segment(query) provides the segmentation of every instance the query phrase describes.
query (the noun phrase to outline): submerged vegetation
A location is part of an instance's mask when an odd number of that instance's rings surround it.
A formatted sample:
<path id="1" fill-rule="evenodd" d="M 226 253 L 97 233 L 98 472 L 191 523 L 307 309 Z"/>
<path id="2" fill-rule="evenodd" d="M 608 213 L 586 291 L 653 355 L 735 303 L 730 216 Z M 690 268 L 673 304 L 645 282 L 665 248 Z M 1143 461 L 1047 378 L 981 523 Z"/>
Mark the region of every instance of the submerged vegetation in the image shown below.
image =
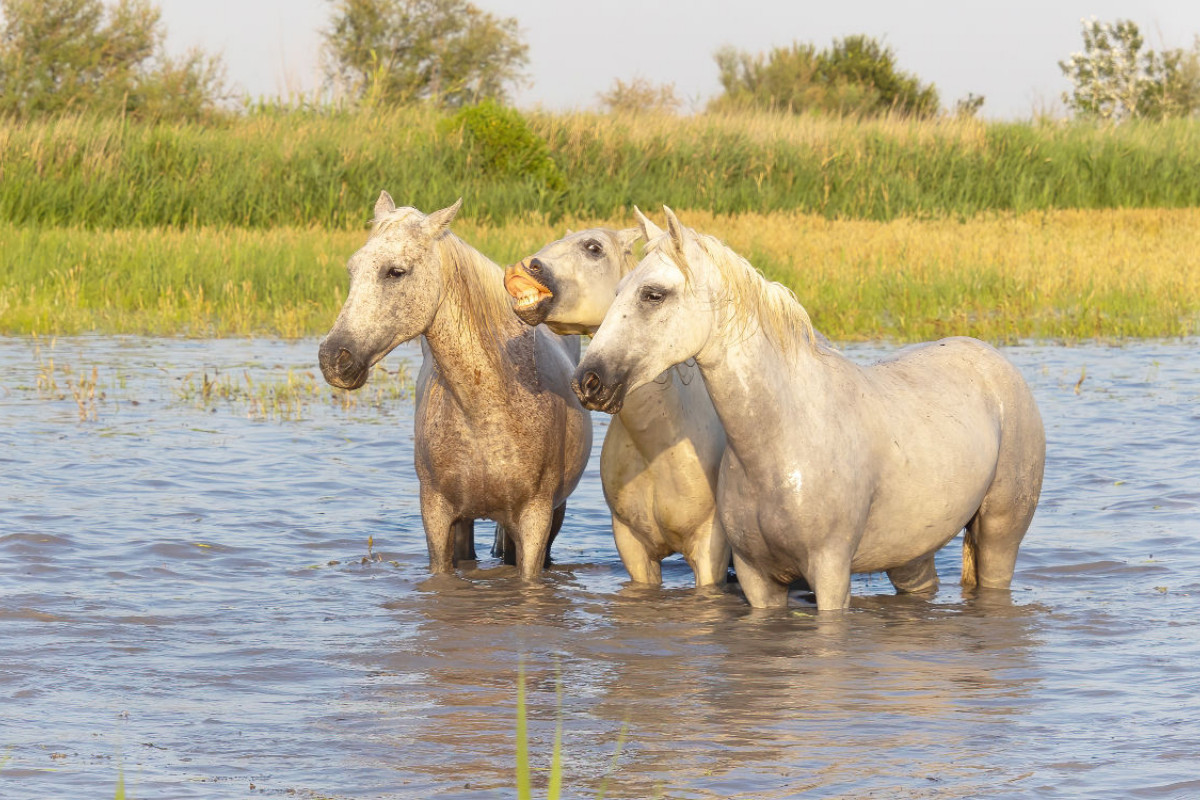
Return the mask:
<path id="1" fill-rule="evenodd" d="M 907 342 L 960 333 L 1000 342 L 1034 338 L 1051 340 L 1196 335 L 1200 327 L 1200 209 L 989 213 L 964 219 L 833 220 L 797 212 L 724 214 L 679 210 L 683 223 L 718 236 L 772 278 L 792 287 L 820 329 L 836 340 L 888 339 Z M 347 288 L 344 261 L 366 239 L 363 231 L 288 228 L 264 230 L 206 228 L 91 231 L 81 228 L 0 227 L 0 333 L 72 334 L 91 331 L 167 335 L 277 335 L 290 338 L 323 334 L 335 318 Z M 572 228 L 630 225 L 629 218 L 548 220 L 531 216 L 498 225 L 468 220 L 455 222 L 455 232 L 501 264 L 516 261 Z"/>
<path id="2" fill-rule="evenodd" d="M 110 365 L 78 364 L 56 350 L 57 340 L 35 338 L 33 352 L 35 371 L 33 386 L 2 386 L 3 393 L 21 392 L 36 396 L 42 402 L 61 405 L 67 417 L 73 401 L 80 422 L 99 421 L 126 404 L 137 405 L 153 401 L 208 412 L 222 411 L 264 421 L 295 421 L 307 418 L 313 406 L 324 406 L 345 411 L 371 410 L 386 413 L 400 400 L 412 396 L 414 379 L 406 360 L 391 358 L 375 366 L 368 384 L 355 392 L 328 386 L 316 370 L 281 370 L 267 366 L 243 366 L 225 369 L 217 367 L 180 374 L 164 366 L 161 371 L 161 385 L 141 385 L 136 391 L 130 388 L 123 373 Z"/>

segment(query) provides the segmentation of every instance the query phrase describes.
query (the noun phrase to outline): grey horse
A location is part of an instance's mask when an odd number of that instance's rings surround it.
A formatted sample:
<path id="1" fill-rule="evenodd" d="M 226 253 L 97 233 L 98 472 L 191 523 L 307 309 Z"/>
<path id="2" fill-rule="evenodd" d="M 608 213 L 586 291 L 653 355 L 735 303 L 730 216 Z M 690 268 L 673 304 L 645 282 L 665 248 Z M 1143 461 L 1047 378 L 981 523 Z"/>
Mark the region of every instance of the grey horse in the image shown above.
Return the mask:
<path id="1" fill-rule="evenodd" d="M 570 376 L 580 350 L 577 337 L 565 340 L 543 327 L 530 328 L 512 317 L 501 269 L 448 230 L 462 203 L 425 215 L 413 208 L 397 208 L 386 191 L 375 204 L 373 228 L 365 245 L 349 258 L 350 289 L 335 324 L 320 345 L 319 361 L 327 382 L 350 390 L 365 384 L 371 367 L 399 344 L 422 335 L 423 362 L 417 381 L 414 452 L 420 487 L 420 503 L 432 573 L 451 572 L 460 559 L 475 559 L 473 520 L 494 519 L 506 533 L 508 559 L 526 580 L 535 577 L 547 562 L 550 543 L 562 524 L 567 498 L 577 484 L 591 451 L 591 420 L 570 389 Z"/>
<path id="2" fill-rule="evenodd" d="M 696 587 L 724 584 L 730 562 L 730 552 L 716 509 L 717 474 L 726 438 L 696 365 L 679 364 L 633 392 L 609 426 L 601 454 L 601 481 L 611 511 L 614 537 L 621 559 L 634 582 L 661 584 L 661 560 L 675 553 L 681 553 L 693 571 Z M 545 324 L 554 331 L 594 334 L 616 295 L 617 283 L 635 266 L 634 245 L 643 236 L 640 228 L 622 230 L 594 229 L 570 234 L 505 270 L 505 286 L 515 299 L 514 312 L 529 325 Z"/>
<path id="3" fill-rule="evenodd" d="M 851 573 L 885 571 L 899 591 L 931 592 L 938 584 L 933 555 L 964 528 L 962 585 L 1007 589 L 1019 550 L 1040 496 L 1045 456 L 1044 430 L 1033 396 L 1018 370 L 992 347 L 962 336 L 916 346 L 873 366 L 861 367 L 818 342 L 807 314 L 788 289 L 769 281 L 715 238 L 685 229 L 667 208 L 668 232 L 649 242 L 647 255 L 628 277 L 576 371 L 575 388 L 587 407 L 617 413 L 625 398 L 673 364 L 695 358 L 726 432 L 727 446 L 720 470 L 718 506 L 745 596 L 754 607 L 785 607 L 789 581 L 802 575 L 815 592 L 818 610 L 839 610 L 849 606 Z"/>

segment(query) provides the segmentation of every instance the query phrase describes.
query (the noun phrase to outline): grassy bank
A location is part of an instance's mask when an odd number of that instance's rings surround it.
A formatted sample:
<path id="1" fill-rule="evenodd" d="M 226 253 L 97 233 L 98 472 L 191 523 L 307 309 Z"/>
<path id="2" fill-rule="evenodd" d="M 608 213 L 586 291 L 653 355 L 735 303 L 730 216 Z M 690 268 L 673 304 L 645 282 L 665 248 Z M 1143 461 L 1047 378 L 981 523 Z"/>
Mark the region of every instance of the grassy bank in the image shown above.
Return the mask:
<path id="1" fill-rule="evenodd" d="M 1200 207 L 1200 126 L 1187 120 L 1114 126 L 996 123 L 954 119 L 861 121 L 775 115 L 622 118 L 588 114 L 530 114 L 528 124 L 548 146 L 557 171 L 555 182 L 524 171 L 519 158 L 502 167 L 441 113 L 418 109 L 349 114 L 251 114 L 208 126 L 78 118 L 24 122 L 0 120 L 0 222 L 102 228 L 209 226 L 359 229 L 369 213 L 369 201 L 383 188 L 424 210 L 446 205 L 462 194 L 466 217 L 498 223 L 536 213 L 555 219 L 623 216 L 633 204 L 653 208 L 660 204 L 725 214 L 799 210 L 831 218 L 891 219 L 904 217 L 971 216 L 984 211 L 1025 211 L 1057 208 Z"/>
<path id="2" fill-rule="evenodd" d="M 835 339 L 920 340 L 961 333 L 999 342 L 1030 338 L 1052 340 L 1195 335 L 1200 329 L 1200 209 L 1173 210 L 1067 211 L 980 215 L 966 219 L 833 220 L 802 213 L 717 215 L 699 210 L 679 212 L 685 224 L 721 237 L 767 274 L 793 288 L 820 328 Z M 34 228 L 0 224 L 0 334 L 69 334 L 89 331 L 200 336 L 266 334 L 294 337 L 325 333 L 336 315 L 346 288 L 345 260 L 366 238 L 362 230 L 210 228 L 91 231 L 84 228 Z M 530 253 L 571 226 L 579 229 L 595 222 L 569 219 L 553 224 L 539 217 L 528 216 L 499 225 L 461 219 L 453 229 L 502 265 Z M 607 221 L 611 225 L 629 225 L 625 216 Z"/>

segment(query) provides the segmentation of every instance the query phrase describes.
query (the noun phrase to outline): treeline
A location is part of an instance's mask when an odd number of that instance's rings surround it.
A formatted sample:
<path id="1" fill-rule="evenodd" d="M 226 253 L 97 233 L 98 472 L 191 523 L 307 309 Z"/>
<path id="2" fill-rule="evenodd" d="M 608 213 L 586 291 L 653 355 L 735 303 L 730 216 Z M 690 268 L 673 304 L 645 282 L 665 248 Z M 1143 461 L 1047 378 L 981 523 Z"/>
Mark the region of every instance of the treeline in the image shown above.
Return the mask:
<path id="1" fill-rule="evenodd" d="M 528 215 L 614 218 L 636 205 L 654 209 L 660 204 L 723 213 L 799 210 L 839 218 L 970 215 L 986 210 L 1025 211 L 1050 208 L 1181 207 L 1200 205 L 1200 128 L 1186 120 L 1101 125 L 992 123 L 945 117 L 922 121 L 911 117 L 856 120 L 761 113 L 688 117 L 522 114 L 512 109 L 484 103 L 451 113 L 425 107 L 310 115 L 257 113 L 232 118 L 219 125 L 77 117 L 0 122 L 0 221 L 24 225 L 80 225 L 106 228 L 207 225 L 248 227 L 305 226 L 352 229 L 364 226 L 372 199 L 385 187 L 405 203 L 428 209 L 443 206 L 463 195 L 470 217 L 497 222 Z"/>

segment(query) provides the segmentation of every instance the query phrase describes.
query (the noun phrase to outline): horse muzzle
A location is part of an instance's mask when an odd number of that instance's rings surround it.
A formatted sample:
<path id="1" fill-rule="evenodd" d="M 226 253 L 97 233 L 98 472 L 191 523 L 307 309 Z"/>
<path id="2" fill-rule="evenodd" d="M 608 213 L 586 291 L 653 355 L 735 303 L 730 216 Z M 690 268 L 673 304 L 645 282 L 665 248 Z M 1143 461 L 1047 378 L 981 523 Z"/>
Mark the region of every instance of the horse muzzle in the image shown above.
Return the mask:
<path id="1" fill-rule="evenodd" d="M 550 285 L 551 280 L 547 274 L 544 263 L 534 257 L 509 266 L 504 271 L 504 287 L 514 299 L 513 311 L 522 321 L 531 326 L 536 326 L 546 321 L 554 296 L 554 292 Z"/>
<path id="2" fill-rule="evenodd" d="M 321 343 L 319 351 L 319 363 L 323 376 L 329 384 L 338 388 L 353 390 L 359 388 L 366 383 L 369 371 L 367 362 L 356 358 L 351 351 L 327 340 Z"/>
<path id="3" fill-rule="evenodd" d="M 591 368 L 586 368 L 581 364 L 577 370 L 572 382 L 572 387 L 581 402 L 586 408 L 610 414 L 620 413 L 625 395 L 625 384 L 621 382 L 612 382 L 606 381 L 601 371 Z"/>

